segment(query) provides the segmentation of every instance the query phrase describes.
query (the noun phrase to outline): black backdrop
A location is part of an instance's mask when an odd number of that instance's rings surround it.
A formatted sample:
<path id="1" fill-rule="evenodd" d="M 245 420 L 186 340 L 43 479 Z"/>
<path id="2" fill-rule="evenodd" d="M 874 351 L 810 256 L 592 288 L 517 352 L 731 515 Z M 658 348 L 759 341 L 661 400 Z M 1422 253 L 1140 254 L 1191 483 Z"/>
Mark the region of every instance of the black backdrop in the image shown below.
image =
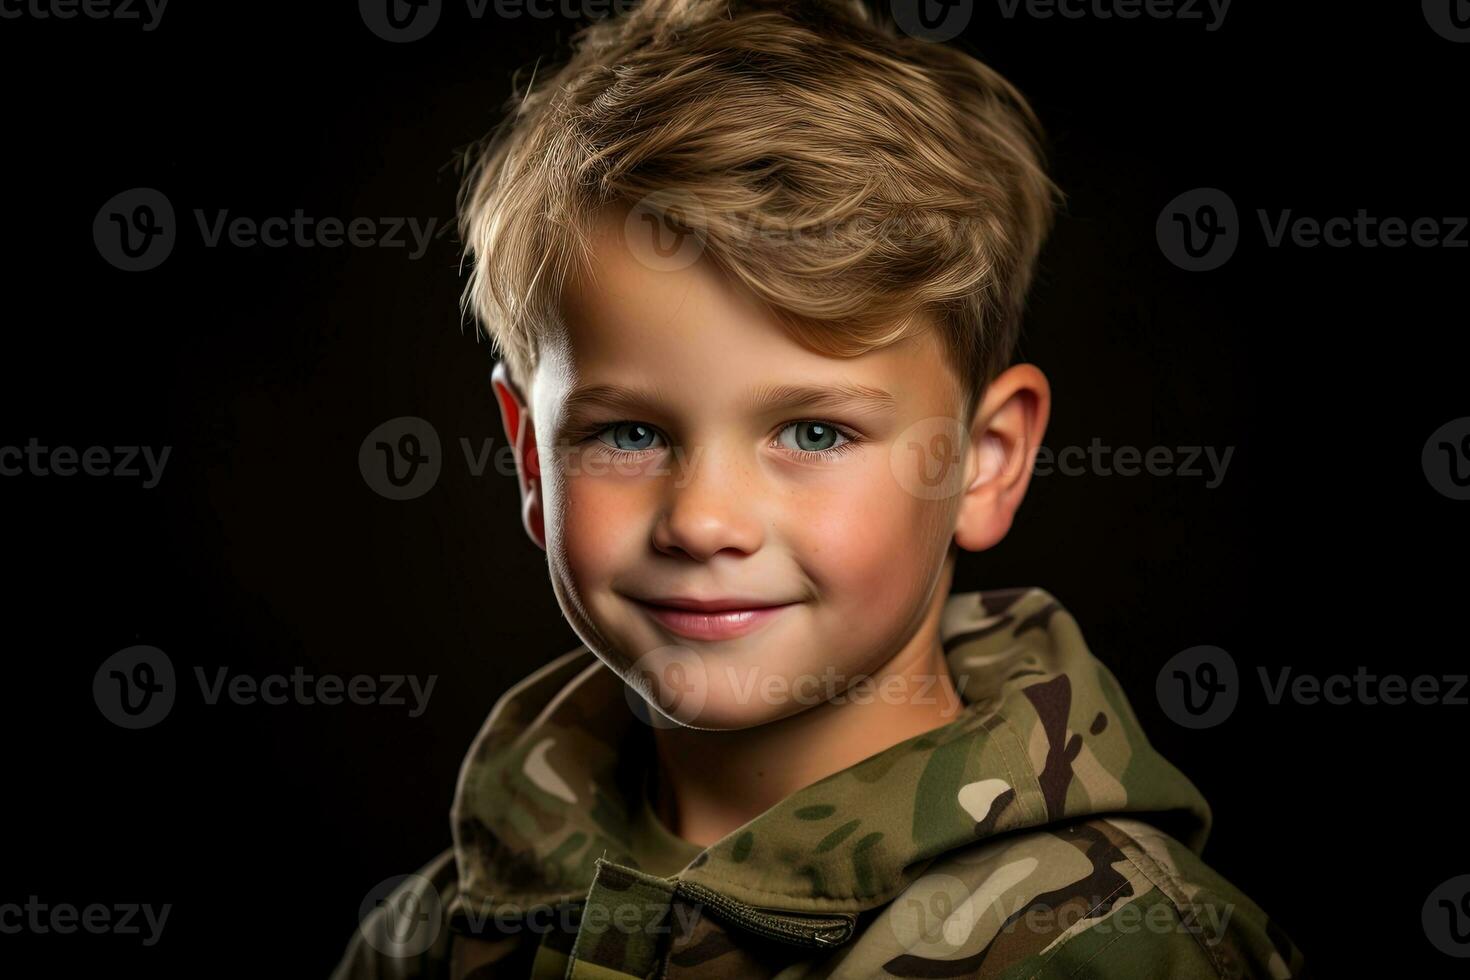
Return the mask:
<path id="1" fill-rule="evenodd" d="M 569 18 L 474 18 L 452 1 L 429 37 L 391 44 L 367 29 L 356 5 L 178 3 L 151 30 L 126 19 L 0 18 L 5 104 L 4 346 L 0 446 L 171 447 L 161 479 L 27 473 L 0 478 L 5 564 L 5 808 L 0 902 L 171 904 L 170 918 L 154 946 L 126 934 L 0 934 L 0 954 L 159 976 L 325 976 L 348 937 L 367 889 L 448 845 L 447 810 L 462 753 L 501 690 L 577 640 L 560 617 L 541 552 L 520 531 L 513 479 L 466 465 L 460 438 L 477 453 L 505 445 L 488 382 L 490 350 L 458 321 L 459 265 L 453 233 L 409 247 L 206 247 L 193 216 L 451 219 L 455 152 L 493 126 L 516 68 L 554 54 L 576 25 Z M 1461 139 L 1470 47 L 1439 35 L 1417 3 L 1365 9 L 1239 2 L 1214 31 L 1196 19 L 1007 16 L 980 4 L 960 42 L 1019 84 L 1049 128 L 1054 175 L 1070 199 L 1044 257 L 1021 354 L 1048 372 L 1056 398 L 1047 446 L 1234 447 L 1226 477 L 1039 476 L 1010 537 L 992 552 L 962 557 L 959 588 L 1041 585 L 1063 600 L 1130 694 L 1148 732 L 1213 802 L 1216 824 L 1205 857 L 1274 915 L 1320 969 L 1412 964 L 1415 975 L 1448 975 L 1458 963 L 1432 947 L 1419 916 L 1433 888 L 1470 868 L 1460 803 L 1464 706 L 1267 703 L 1255 667 L 1441 674 L 1461 671 L 1466 505 L 1431 486 L 1420 453 L 1436 428 L 1465 414 L 1464 248 L 1440 247 L 1269 247 L 1256 213 L 1450 219 L 1470 212 Z M 205 705 L 193 673 L 437 675 L 426 712 L 384 705 Z M 1227 722 L 1195 732 L 1172 722 L 1153 692 L 1164 661 L 1198 643 L 1229 650 L 1242 672 L 1241 704 Z M 139 643 L 167 652 L 183 689 L 169 716 L 146 730 L 125 730 L 103 717 L 91 685 L 104 659 Z M 426 418 L 444 441 L 443 472 L 430 492 L 399 502 L 373 492 L 358 468 L 358 448 L 373 428 L 400 415 Z M 1185 271 L 1164 257 L 1155 222 L 1172 198 L 1199 186 L 1222 189 L 1240 211 L 1238 250 L 1214 271 Z M 159 190 L 177 211 L 177 244 L 156 269 L 123 272 L 95 244 L 93 220 L 113 196 L 140 186 Z"/>

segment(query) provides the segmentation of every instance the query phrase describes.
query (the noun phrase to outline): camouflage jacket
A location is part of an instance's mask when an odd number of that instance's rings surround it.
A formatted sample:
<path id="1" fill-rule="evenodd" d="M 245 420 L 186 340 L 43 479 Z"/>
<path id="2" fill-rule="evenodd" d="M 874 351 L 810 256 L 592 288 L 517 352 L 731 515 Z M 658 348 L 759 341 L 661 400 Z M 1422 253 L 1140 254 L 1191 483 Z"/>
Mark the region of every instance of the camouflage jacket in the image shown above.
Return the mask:
<path id="1" fill-rule="evenodd" d="M 671 835 L 653 814 L 642 785 L 650 733 L 629 708 L 622 683 L 584 645 L 535 672 L 500 699 L 464 761 L 451 816 L 454 845 L 385 895 L 354 935 L 332 980 L 380 978 L 740 978 L 995 977 L 1213 978 L 1302 976 L 1302 954 L 1256 904 L 1199 858 L 1212 818 L 1200 792 L 1150 745 L 1114 676 L 1089 651 L 1072 616 L 1040 588 L 951 594 L 940 626 L 948 662 L 966 706 L 956 721 L 900 743 L 797 792 L 705 850 Z"/>

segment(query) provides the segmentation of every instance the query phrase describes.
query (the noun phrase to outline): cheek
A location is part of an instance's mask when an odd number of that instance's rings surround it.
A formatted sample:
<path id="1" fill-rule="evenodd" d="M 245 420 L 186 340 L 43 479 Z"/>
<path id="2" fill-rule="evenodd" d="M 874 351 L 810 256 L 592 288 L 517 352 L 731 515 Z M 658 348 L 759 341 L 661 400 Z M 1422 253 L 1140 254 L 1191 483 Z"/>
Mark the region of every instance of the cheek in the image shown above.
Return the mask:
<path id="1" fill-rule="evenodd" d="M 928 567 L 942 555 L 943 502 L 924 500 L 903 490 L 884 463 L 866 467 L 833 492 L 805 499 L 799 505 L 799 554 L 831 601 L 855 605 L 873 603 L 882 608 L 903 605 L 906 588 L 920 589 Z"/>
<path id="2" fill-rule="evenodd" d="M 647 487 L 639 481 L 574 474 L 563 481 L 561 487 L 560 539 L 568 571 L 583 589 L 603 583 L 615 572 L 648 548 L 646 526 L 650 510 Z"/>

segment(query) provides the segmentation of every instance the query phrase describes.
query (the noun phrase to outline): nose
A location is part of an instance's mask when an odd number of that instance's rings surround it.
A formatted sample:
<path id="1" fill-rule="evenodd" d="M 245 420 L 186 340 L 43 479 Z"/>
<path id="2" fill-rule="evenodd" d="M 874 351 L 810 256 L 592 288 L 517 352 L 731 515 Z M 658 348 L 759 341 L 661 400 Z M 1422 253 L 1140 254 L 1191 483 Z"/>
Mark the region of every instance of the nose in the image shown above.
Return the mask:
<path id="1" fill-rule="evenodd" d="M 654 527 L 653 545 L 661 553 L 706 561 L 726 549 L 742 555 L 752 554 L 760 548 L 764 533 L 758 498 L 759 475 L 753 461 L 745 460 L 736 447 L 728 446 L 723 449 L 706 444 L 684 458 L 680 458 L 667 482 L 663 511 Z"/>

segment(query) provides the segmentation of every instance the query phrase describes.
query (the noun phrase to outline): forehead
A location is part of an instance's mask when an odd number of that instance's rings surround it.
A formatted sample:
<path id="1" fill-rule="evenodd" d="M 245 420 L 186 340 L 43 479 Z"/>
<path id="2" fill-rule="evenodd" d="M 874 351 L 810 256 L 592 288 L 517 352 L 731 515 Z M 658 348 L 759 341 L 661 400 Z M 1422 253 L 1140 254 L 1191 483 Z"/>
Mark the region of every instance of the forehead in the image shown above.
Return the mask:
<path id="1" fill-rule="evenodd" d="M 707 400 L 724 396 L 747 397 L 752 389 L 786 385 L 844 385 L 886 390 L 898 400 L 920 397 L 932 403 L 938 387 L 951 393 L 953 385 L 935 329 L 856 357 L 837 357 L 814 351 L 797 342 L 749 289 L 725 274 L 705 255 L 680 268 L 659 268 L 642 257 L 641 248 L 630 248 L 624 233 L 624 211 L 607 209 L 591 228 L 589 267 L 570 278 L 561 296 L 565 335 L 549 342 L 546 363 L 560 366 L 548 381 L 564 395 L 572 388 L 604 383 L 658 388 L 671 398 L 692 392 Z"/>

